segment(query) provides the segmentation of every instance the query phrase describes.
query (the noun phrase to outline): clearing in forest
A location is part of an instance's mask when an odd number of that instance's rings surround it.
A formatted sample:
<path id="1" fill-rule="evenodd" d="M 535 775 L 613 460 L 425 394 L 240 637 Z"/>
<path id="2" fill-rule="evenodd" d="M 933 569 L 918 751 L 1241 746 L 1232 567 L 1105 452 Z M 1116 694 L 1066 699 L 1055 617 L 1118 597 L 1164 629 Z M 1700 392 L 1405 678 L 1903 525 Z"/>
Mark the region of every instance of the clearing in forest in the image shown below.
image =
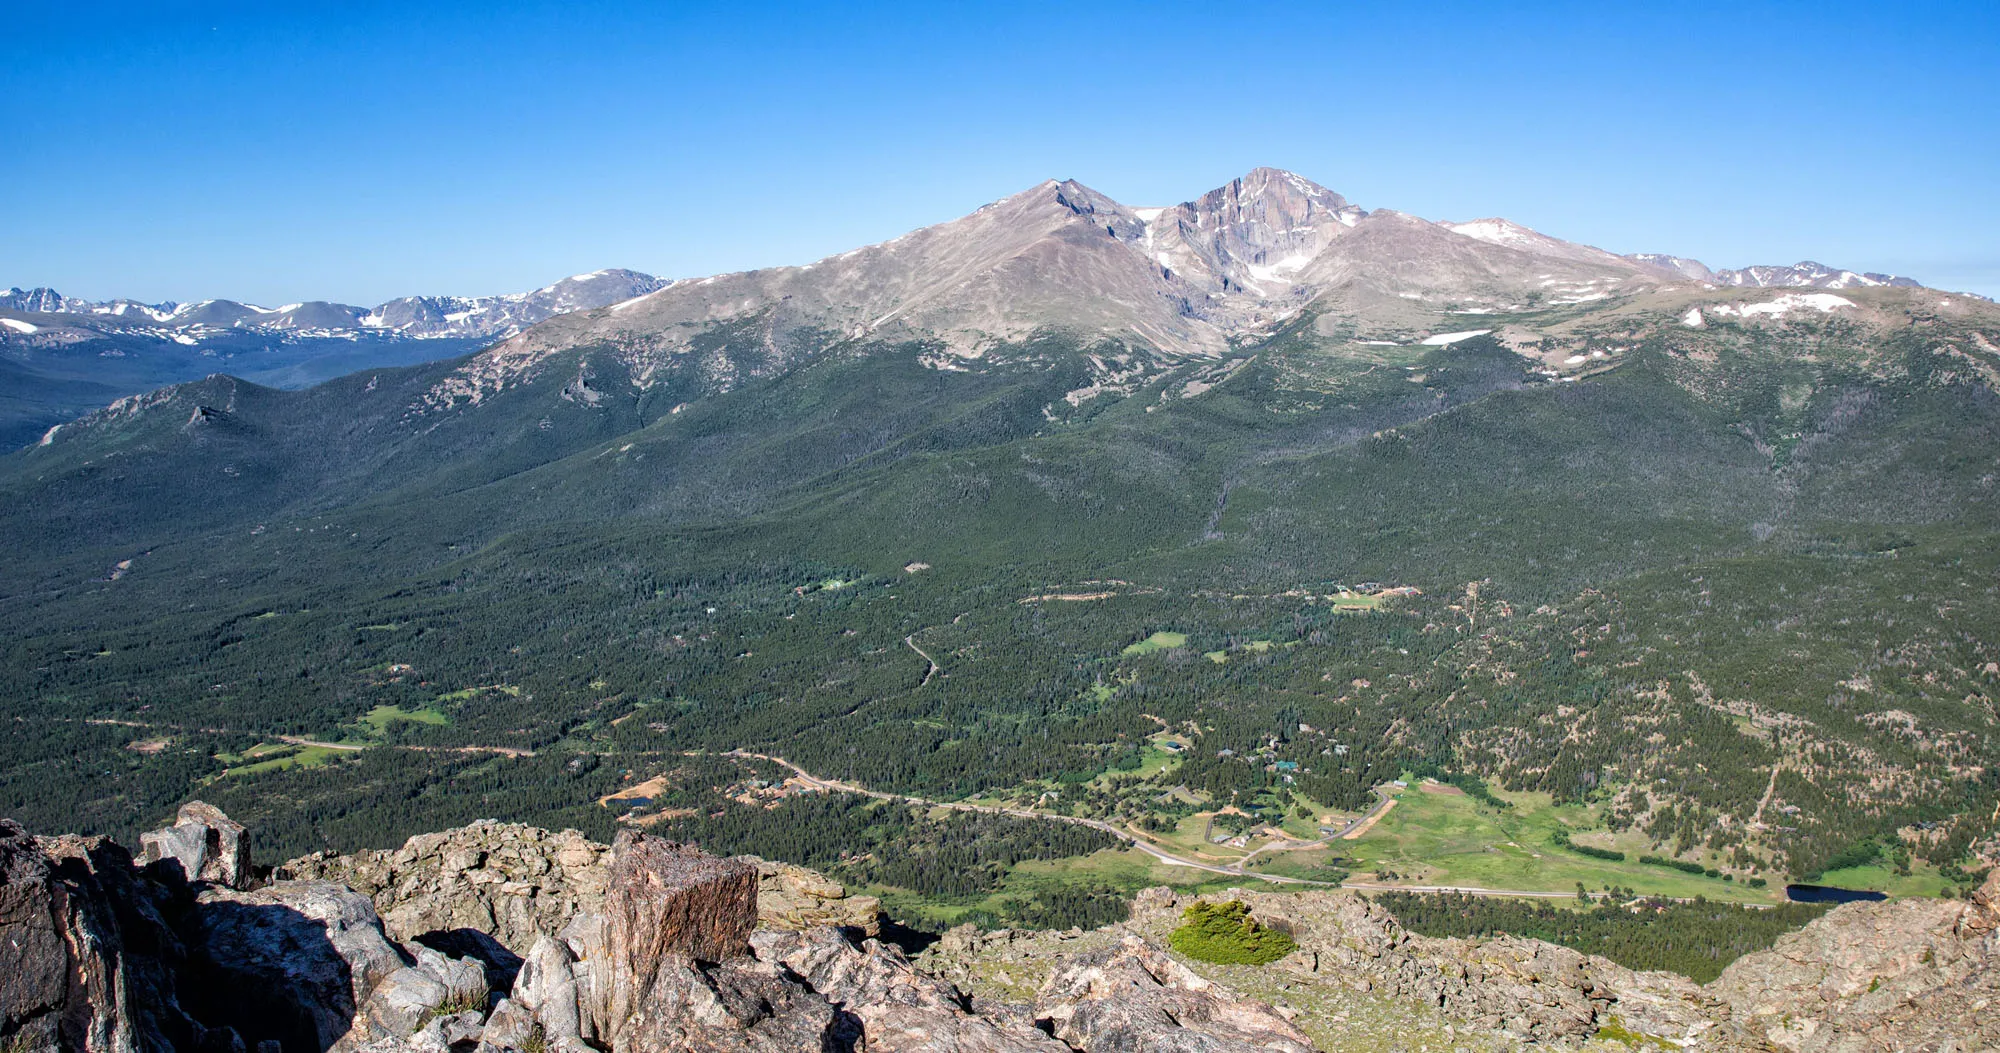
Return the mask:
<path id="1" fill-rule="evenodd" d="M 1162 631 L 1154 633 L 1144 640 L 1126 647 L 1122 653 L 1126 655 L 1144 655 L 1166 650 L 1184 647 L 1188 638 L 1185 633 Z"/>

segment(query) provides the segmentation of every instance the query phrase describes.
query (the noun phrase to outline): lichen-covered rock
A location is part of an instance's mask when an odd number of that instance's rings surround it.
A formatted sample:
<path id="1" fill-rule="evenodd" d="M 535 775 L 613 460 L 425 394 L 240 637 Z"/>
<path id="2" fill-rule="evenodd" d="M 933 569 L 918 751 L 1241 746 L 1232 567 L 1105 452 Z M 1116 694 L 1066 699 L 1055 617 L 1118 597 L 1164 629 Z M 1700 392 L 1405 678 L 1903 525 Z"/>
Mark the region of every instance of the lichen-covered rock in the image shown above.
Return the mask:
<path id="1" fill-rule="evenodd" d="M 170 863 L 178 866 L 184 879 L 191 882 L 203 882 L 240 890 L 252 887 L 253 871 L 246 828 L 232 820 L 219 809 L 200 801 L 192 801 L 180 806 L 174 825 L 141 834 L 141 860 L 148 865 Z"/>
<path id="2" fill-rule="evenodd" d="M 798 931 L 824 925 L 855 928 L 871 938 L 881 934 L 881 911 L 879 898 L 871 896 L 852 896 L 841 884 L 807 868 L 787 863 L 767 861 L 753 856 L 737 857 L 757 868 L 759 924 L 770 928 Z"/>
<path id="3" fill-rule="evenodd" d="M 1238 997 L 1226 988 L 1205 979 L 1137 936 L 1129 936 L 1117 946 L 1084 953 L 1052 975 L 1036 1001 L 1036 1013 L 1051 1023 L 1054 1035 L 1076 1049 L 1092 1051 L 1172 1050 L 1176 1053 L 1314 1053 L 1310 1039 L 1271 1006 Z"/>

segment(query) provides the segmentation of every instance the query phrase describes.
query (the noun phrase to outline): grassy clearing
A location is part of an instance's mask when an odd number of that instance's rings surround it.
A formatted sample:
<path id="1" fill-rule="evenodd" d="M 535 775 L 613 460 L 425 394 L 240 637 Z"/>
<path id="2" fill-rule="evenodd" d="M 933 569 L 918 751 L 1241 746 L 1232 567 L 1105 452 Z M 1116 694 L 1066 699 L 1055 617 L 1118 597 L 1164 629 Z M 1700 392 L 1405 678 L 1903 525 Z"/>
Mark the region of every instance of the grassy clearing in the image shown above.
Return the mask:
<path id="1" fill-rule="evenodd" d="M 1375 870 L 1397 873 L 1399 883 L 1570 893 L 1579 882 L 1594 891 L 1612 884 L 1646 894 L 1685 898 L 1703 896 L 1713 900 L 1770 903 L 1781 898 L 1782 888 L 1752 889 L 1740 882 L 1729 882 L 1632 862 L 1618 863 L 1594 859 L 1558 849 L 1549 843 L 1559 827 L 1585 831 L 1598 825 L 1593 808 L 1575 805 L 1553 806 L 1545 794 L 1497 794 L 1515 805 L 1505 812 L 1480 806 L 1468 796 L 1425 793 L 1413 787 L 1399 793 L 1399 803 L 1374 828 L 1357 840 L 1339 842 L 1337 851 L 1358 880 L 1371 880 Z"/>
<path id="2" fill-rule="evenodd" d="M 1296 646 L 1296 641 L 1291 642 L 1281 645 L 1269 640 L 1253 640 L 1238 646 L 1233 650 L 1244 651 L 1260 654 L 1271 651 L 1275 647 L 1288 647 Z M 1204 657 L 1218 664 L 1225 664 L 1229 659 L 1229 651 L 1219 650 L 1204 653 Z"/>
<path id="3" fill-rule="evenodd" d="M 1124 655 L 1133 656 L 1150 654 L 1165 650 L 1185 647 L 1188 638 L 1185 633 L 1161 631 L 1154 633 L 1144 640 L 1126 647 L 1123 651 Z"/>
<path id="4" fill-rule="evenodd" d="M 1910 875 L 1898 875 L 1890 866 L 1873 864 L 1825 872 L 1814 884 L 1834 887 L 1884 892 L 1892 897 L 1909 896 L 1938 896 L 1948 884 L 1930 864 L 1919 863 L 1912 866 Z M 1782 880 L 1773 883 L 1779 885 L 1785 884 Z"/>
<path id="5" fill-rule="evenodd" d="M 223 771 L 223 776 L 241 776 L 297 768 L 317 767 L 324 764 L 345 751 L 319 746 L 303 746 L 282 744 L 259 744 L 236 758 L 226 756 L 221 759 L 234 765 Z M 249 763 L 235 764 L 235 760 Z"/>
<path id="6" fill-rule="evenodd" d="M 371 734 L 378 737 L 386 735 L 390 726 L 399 723 L 412 723 L 439 726 L 449 724 L 449 718 L 441 711 L 429 707 L 410 711 L 394 705 L 378 705 L 361 718 L 361 722 L 369 727 Z"/>

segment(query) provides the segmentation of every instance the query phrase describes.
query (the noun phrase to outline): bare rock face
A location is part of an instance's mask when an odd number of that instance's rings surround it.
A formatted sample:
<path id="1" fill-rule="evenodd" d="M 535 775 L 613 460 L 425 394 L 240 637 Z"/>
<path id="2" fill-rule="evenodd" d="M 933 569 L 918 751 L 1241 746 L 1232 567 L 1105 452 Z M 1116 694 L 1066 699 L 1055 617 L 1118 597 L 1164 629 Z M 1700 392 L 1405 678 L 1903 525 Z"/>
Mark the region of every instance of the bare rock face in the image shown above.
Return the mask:
<path id="1" fill-rule="evenodd" d="M 609 849 L 573 830 L 554 833 L 529 826 L 482 821 L 461 828 L 410 838 L 400 849 L 347 854 L 317 853 L 287 862 L 277 869 L 280 876 L 338 882 L 369 896 L 391 937 L 399 941 L 437 943 L 458 954 L 471 953 L 482 935 L 507 953 L 483 955 L 505 961 L 499 972 L 510 978 L 512 965 L 544 936 L 553 937 L 574 915 L 602 910 Z"/>
<path id="2" fill-rule="evenodd" d="M 1132 935 L 1115 947 L 1085 953 L 1051 976 L 1037 1000 L 1035 1013 L 1051 1023 L 1054 1035 L 1075 1048 L 1089 1051 L 1168 1049 L 1181 1053 L 1314 1053 L 1310 1039 L 1270 1006 L 1238 997 L 1231 991 L 1199 976 L 1141 938 Z"/>
<path id="3" fill-rule="evenodd" d="M 203 882 L 238 890 L 249 888 L 253 880 L 251 857 L 245 827 L 229 818 L 220 810 L 199 800 L 182 805 L 172 826 L 141 834 L 141 862 L 148 864 L 171 862 L 178 864 L 185 879 L 191 882 Z"/>
<path id="4" fill-rule="evenodd" d="M 758 879 L 757 905 L 760 924 L 773 928 L 798 931 L 822 925 L 854 928 L 871 937 L 880 936 L 881 926 L 880 900 L 871 896 L 850 896 L 844 886 L 812 870 L 788 863 L 768 861 L 751 856 L 738 857 L 756 868 Z"/>
<path id="5" fill-rule="evenodd" d="M 746 955 L 756 920 L 757 879 L 754 868 L 740 861 L 718 859 L 690 846 L 627 831 L 614 846 L 601 924 L 578 927 L 579 956 L 587 965 L 591 976 L 581 992 L 595 1033 L 619 1048 L 636 1038 L 647 1020 L 655 1022 L 684 998 L 697 997 L 692 986 L 713 974 L 695 968 L 693 963 L 719 963 Z"/>
<path id="6" fill-rule="evenodd" d="M 152 1051 L 241 1048 L 232 1034 L 203 1027 L 184 1012 L 176 996 L 175 973 L 185 953 L 166 915 L 173 909 L 169 892 L 142 878 L 125 850 L 103 838 L 35 838 L 11 820 L 0 819 L 0 1047 L 13 1051 Z"/>
<path id="7" fill-rule="evenodd" d="M 426 947 L 413 955 L 388 939 L 369 900 L 350 889 L 322 881 L 280 881 L 250 893 L 211 888 L 199 897 L 194 928 L 194 982 L 185 986 L 198 1001 L 197 1013 L 205 1020 L 226 1022 L 252 1045 L 271 1040 L 286 1049 L 332 1050 L 339 1053 L 371 1043 L 405 1041 L 448 1006 L 484 1013 L 488 996 L 485 971 L 477 961 L 451 959 Z"/>
<path id="8" fill-rule="evenodd" d="M 67 919 L 57 906 L 63 895 L 52 878 L 50 862 L 27 833 L 10 820 L 0 826 L 0 1026 L 7 1035 L 20 1035 L 39 1046 L 55 1046 L 57 1029 L 70 995 L 70 960 L 65 933 Z"/>
<path id="9" fill-rule="evenodd" d="M 1710 987 L 1731 1006 L 1738 1026 L 1769 1047 L 1799 1053 L 1858 1053 L 1906 1049 L 1984 1049 L 2000 1047 L 2000 871 L 1995 871 L 1969 901 L 1913 899 L 1843 905 L 1802 929 L 1781 937 L 1771 949 L 1747 955 L 1732 963 Z"/>
<path id="10" fill-rule="evenodd" d="M 855 1021 L 871 1053 L 1067 1053 L 1069 1048 L 1026 1022 L 973 1015 L 966 1000 L 951 984 L 916 972 L 900 951 L 870 938 L 857 947 L 832 927 L 821 927 L 802 932 L 760 931 L 751 938 L 758 960 L 781 964 Z"/>

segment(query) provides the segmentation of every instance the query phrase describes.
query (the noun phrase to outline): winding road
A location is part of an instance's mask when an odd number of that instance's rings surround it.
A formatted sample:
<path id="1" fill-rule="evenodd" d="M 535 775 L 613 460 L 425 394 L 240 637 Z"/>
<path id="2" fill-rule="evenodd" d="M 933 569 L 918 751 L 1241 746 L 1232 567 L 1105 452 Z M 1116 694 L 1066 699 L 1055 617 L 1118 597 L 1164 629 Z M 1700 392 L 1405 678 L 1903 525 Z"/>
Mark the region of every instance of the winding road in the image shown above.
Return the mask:
<path id="1" fill-rule="evenodd" d="M 816 776 L 783 757 L 739 749 L 726 752 L 723 756 L 761 760 L 778 765 L 792 772 L 802 783 L 822 791 L 852 793 L 882 800 L 955 810 L 1062 822 L 1096 829 L 1120 839 L 1166 865 L 1184 867 L 1231 877 L 1250 878 L 1274 884 L 1345 888 L 1360 891 L 1389 891 L 1463 894 L 1486 897 L 1550 899 L 1572 899 L 1576 893 L 1441 885 L 1393 885 L 1349 880 L 1339 883 L 1251 872 L 1239 868 L 1257 852 L 1245 856 L 1234 865 L 1214 864 L 1177 855 L 1129 831 L 1102 820 L 1063 815 L 1034 809 L 944 801 L 874 790 L 847 782 Z M 1283 846 L 1287 851 L 1322 845 L 1373 825 L 1397 801 L 1395 797 L 1377 789 L 1382 799 L 1371 812 L 1354 820 L 1338 832 L 1315 841 Z M 1669 896 L 1681 903 L 1689 900 Z"/>

